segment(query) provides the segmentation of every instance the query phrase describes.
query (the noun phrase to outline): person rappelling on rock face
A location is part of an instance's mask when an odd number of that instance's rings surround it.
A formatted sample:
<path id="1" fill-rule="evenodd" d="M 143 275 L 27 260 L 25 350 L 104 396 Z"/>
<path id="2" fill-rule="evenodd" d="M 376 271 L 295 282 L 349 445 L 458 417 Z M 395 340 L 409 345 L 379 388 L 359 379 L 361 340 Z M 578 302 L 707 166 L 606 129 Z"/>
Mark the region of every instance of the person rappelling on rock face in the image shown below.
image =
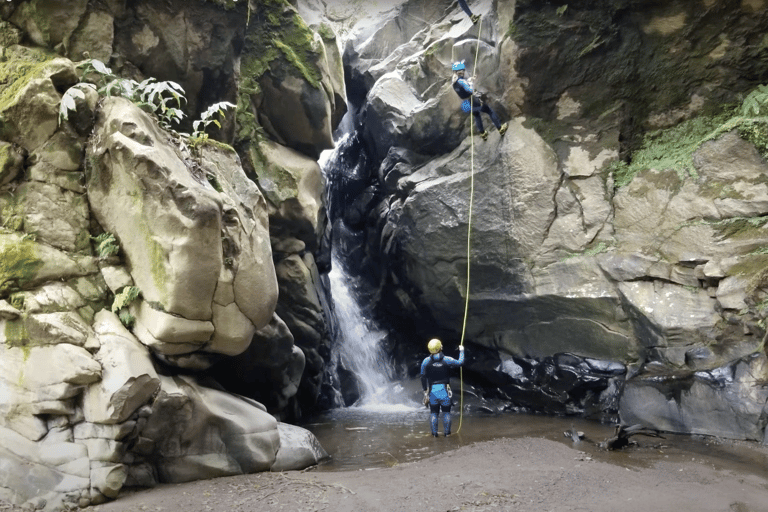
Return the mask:
<path id="1" fill-rule="evenodd" d="M 453 87 L 458 96 L 463 100 L 461 107 L 463 111 L 467 113 L 472 112 L 476 126 L 483 140 L 487 140 L 488 133 L 483 127 L 481 116 L 481 112 L 488 114 L 500 135 L 504 135 L 508 127 L 507 123 L 501 124 L 500 120 L 493 110 L 482 99 L 482 95 L 473 89 L 474 78 L 465 79 L 465 75 L 466 67 L 463 61 L 453 62 L 452 69 L 454 71 L 453 80 Z"/>
<path id="2" fill-rule="evenodd" d="M 439 414 L 442 408 L 444 433 L 448 437 L 451 433 L 451 419 L 452 395 L 449 384 L 450 378 L 449 367 L 458 367 L 464 363 L 464 347 L 460 345 L 460 355 L 458 360 L 445 356 L 442 351 L 442 342 L 437 339 L 431 339 L 428 344 L 430 355 L 423 360 L 421 367 L 421 380 L 424 393 L 424 404 L 429 406 L 431 413 L 430 424 L 433 437 L 438 437 L 438 428 Z"/>
<path id="3" fill-rule="evenodd" d="M 458 0 L 458 2 L 463 11 L 469 16 L 473 24 L 476 24 L 479 19 L 480 19 L 480 15 L 473 14 L 468 5 L 466 1 L 467 0 Z"/>

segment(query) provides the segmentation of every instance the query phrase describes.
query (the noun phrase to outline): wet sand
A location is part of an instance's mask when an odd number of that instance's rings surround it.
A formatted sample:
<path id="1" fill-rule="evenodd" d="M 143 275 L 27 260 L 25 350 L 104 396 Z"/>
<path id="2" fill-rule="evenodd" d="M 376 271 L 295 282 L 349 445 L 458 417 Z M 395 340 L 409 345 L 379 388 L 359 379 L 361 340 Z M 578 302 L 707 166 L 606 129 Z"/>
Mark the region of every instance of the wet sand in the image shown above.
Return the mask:
<path id="1" fill-rule="evenodd" d="M 112 503 L 86 509 L 93 512 L 164 511 L 210 511 L 217 512 L 256 511 L 329 511 L 350 512 L 373 511 L 401 512 L 410 511 L 590 511 L 594 512 L 635 511 L 768 512 L 768 478 L 719 468 L 704 458 L 687 461 L 657 462 L 648 467 L 632 468 L 600 461 L 585 452 L 555 441 L 539 438 L 516 438 L 479 442 L 414 462 L 369 470 L 315 471 L 255 474 L 161 487 L 124 496 Z M 445 438 L 429 438 L 426 442 L 445 443 Z M 753 447 L 765 457 L 768 453 L 766 447 Z"/>
<path id="2" fill-rule="evenodd" d="M 430 437 L 424 411 L 387 414 L 350 410 L 337 412 L 307 425 L 334 457 L 322 465 L 301 472 L 265 473 L 162 486 L 147 490 L 126 491 L 115 501 L 83 510 L 90 512 L 180 511 L 186 512 L 319 511 L 359 512 L 452 511 L 664 511 L 705 511 L 768 512 L 768 446 L 750 442 L 731 441 L 699 436 L 632 437 L 637 443 L 621 451 L 606 451 L 597 446 L 613 432 L 613 427 L 585 420 L 519 415 L 464 417 L 461 432 L 448 437 Z M 575 443 L 562 433 L 573 428 L 585 432 L 585 439 Z M 0 511 L 18 510 L 0 504 Z M 458 418 L 454 418 L 454 430 L 458 430 Z"/>

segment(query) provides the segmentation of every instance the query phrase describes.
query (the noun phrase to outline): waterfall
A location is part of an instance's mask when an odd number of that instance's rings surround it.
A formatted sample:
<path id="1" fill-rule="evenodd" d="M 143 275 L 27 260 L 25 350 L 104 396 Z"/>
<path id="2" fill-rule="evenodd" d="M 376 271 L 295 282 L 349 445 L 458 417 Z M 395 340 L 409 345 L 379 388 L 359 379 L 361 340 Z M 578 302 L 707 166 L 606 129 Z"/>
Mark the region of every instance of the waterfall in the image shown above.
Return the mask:
<path id="1" fill-rule="evenodd" d="M 319 161 L 327 183 L 328 195 L 327 200 L 329 220 L 333 227 L 331 258 L 332 269 L 328 274 L 326 283 L 329 289 L 331 309 L 331 331 L 333 339 L 332 360 L 337 372 L 336 381 L 357 387 L 358 399 L 351 405 L 373 411 L 391 412 L 399 410 L 412 410 L 416 404 L 406 396 L 402 385 L 396 381 L 388 358 L 382 346 L 388 334 L 372 317 L 369 304 L 370 288 L 361 277 L 354 275 L 354 265 L 349 262 L 362 252 L 363 234 L 348 228 L 342 217 L 348 190 L 366 182 L 369 171 L 365 168 L 367 163 L 349 127 L 346 133 L 339 137 L 334 150 L 324 152 Z M 348 372 L 352 374 L 352 384 L 337 373 Z"/>

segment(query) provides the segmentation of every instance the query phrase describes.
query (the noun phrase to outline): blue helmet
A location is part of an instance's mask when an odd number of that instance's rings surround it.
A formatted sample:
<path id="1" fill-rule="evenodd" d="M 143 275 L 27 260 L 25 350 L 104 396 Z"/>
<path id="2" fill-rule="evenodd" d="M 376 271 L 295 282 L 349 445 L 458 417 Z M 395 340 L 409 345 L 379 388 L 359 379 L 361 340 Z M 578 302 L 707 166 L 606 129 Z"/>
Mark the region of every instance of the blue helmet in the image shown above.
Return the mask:
<path id="1" fill-rule="evenodd" d="M 458 61 L 453 63 L 452 68 L 453 71 L 466 70 L 465 61 L 461 60 L 463 61 Z"/>

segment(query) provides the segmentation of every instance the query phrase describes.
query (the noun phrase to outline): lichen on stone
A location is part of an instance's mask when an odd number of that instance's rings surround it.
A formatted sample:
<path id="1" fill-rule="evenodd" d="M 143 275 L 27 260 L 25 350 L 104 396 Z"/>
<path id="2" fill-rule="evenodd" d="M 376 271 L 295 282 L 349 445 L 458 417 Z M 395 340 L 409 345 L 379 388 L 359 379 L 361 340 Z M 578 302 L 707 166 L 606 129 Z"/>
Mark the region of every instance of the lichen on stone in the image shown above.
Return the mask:
<path id="1" fill-rule="evenodd" d="M 5 59 L 0 62 L 0 112 L 4 111 L 17 95 L 31 80 L 35 79 L 51 60 L 58 56 L 43 49 L 15 46 L 5 49 Z"/>
<path id="2" fill-rule="evenodd" d="M 36 244 L 29 239 L 3 236 L 0 240 L 0 296 L 4 295 L 13 290 L 21 288 L 34 279 L 43 263 L 36 254 Z"/>

